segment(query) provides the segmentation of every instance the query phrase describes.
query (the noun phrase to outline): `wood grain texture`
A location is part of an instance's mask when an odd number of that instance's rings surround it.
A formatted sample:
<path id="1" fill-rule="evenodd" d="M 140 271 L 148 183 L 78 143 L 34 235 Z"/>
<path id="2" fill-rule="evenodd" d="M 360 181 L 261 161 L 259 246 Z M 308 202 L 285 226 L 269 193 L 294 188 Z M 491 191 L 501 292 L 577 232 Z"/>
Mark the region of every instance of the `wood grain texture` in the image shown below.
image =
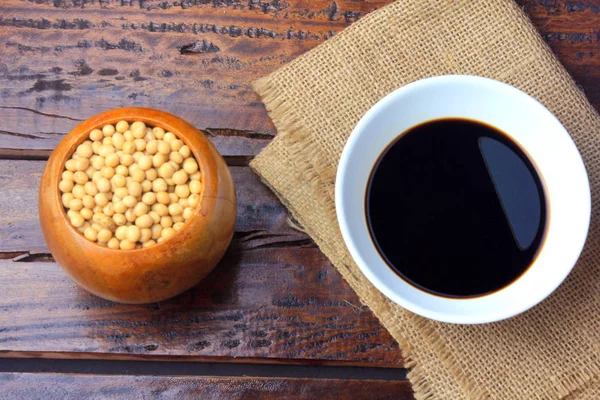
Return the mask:
<path id="1" fill-rule="evenodd" d="M 224 128 L 211 138 L 223 155 L 252 156 L 262 149 L 275 132 L 260 101 L 251 88 L 252 81 L 273 71 L 326 40 L 365 14 L 386 4 L 388 0 L 374 1 L 332 0 L 270 0 L 39 0 L 33 1 L 7 0 L 0 3 L 0 122 L 0 149 L 52 149 L 64 134 L 80 121 L 104 110 L 124 106 L 147 106 L 171 112 L 199 127 Z M 600 6 L 594 1 L 558 1 L 518 0 L 547 42 L 597 107 L 600 103 L 600 88 L 596 83 L 600 77 L 600 43 L 596 28 Z"/>
<path id="2" fill-rule="evenodd" d="M 40 231 L 35 200 L 40 176 L 45 162 L 0 160 L 0 251 L 6 260 L 0 262 L 0 282 L 10 282 L 0 294 L 0 351 L 6 356 L 85 357 L 116 358 L 139 357 L 186 357 L 195 359 L 240 358 L 363 364 L 402 367 L 402 361 L 397 345 L 306 235 L 291 228 L 287 223 L 287 212 L 275 197 L 247 167 L 231 167 L 238 198 L 238 218 L 233 243 L 224 259 L 208 277 L 193 289 L 174 299 L 148 306 L 124 306 L 100 299 L 77 287 L 51 259 Z"/>
<path id="3" fill-rule="evenodd" d="M 15 374 L 5 373 L 0 375 L 0 397 L 5 400 L 22 399 L 65 400 L 86 398 L 119 399 L 175 399 L 198 398 L 207 400 L 218 399 L 283 399 L 287 398 L 302 399 L 367 399 L 373 400 L 384 399 L 409 400 L 414 398 L 409 383 L 405 381 L 350 380 L 318 379 L 262 378 L 215 377 L 185 377 L 81 375 L 25 374 Z"/>

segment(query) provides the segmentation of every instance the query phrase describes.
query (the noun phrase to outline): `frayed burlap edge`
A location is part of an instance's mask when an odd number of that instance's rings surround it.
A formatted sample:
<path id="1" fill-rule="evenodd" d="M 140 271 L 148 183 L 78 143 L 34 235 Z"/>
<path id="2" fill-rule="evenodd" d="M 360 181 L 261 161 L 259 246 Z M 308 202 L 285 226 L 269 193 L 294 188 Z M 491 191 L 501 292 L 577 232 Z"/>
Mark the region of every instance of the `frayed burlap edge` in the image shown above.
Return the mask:
<path id="1" fill-rule="evenodd" d="M 385 316 L 402 314 L 402 319 L 414 326 L 415 329 L 423 333 L 424 338 L 446 370 L 456 379 L 457 386 L 454 390 L 461 393 L 461 397 L 475 400 L 490 398 L 484 390 L 475 386 L 469 380 L 466 372 L 457 367 L 452 354 L 445 344 L 445 340 L 436 333 L 433 327 L 427 325 L 428 321 L 399 307 L 387 299 L 377 307 L 370 303 L 367 288 L 357 287 L 356 282 L 361 280 L 362 274 L 352 259 L 346 265 L 333 264 L 354 291 L 361 294 L 360 301 L 371 309 L 378 308 L 376 316 L 398 343 L 402 353 L 405 367 L 410 369 L 408 376 L 417 400 L 433 400 L 437 397 L 413 352 L 411 346 L 398 325 L 393 323 L 394 319 Z M 323 189 L 326 178 L 320 174 L 325 174 L 330 181 L 334 181 L 335 168 L 320 155 L 315 143 L 304 130 L 303 126 L 293 119 L 294 112 L 280 99 L 276 88 L 267 77 L 254 81 L 253 86 L 264 103 L 268 105 L 267 111 L 278 130 L 278 140 L 285 144 L 285 150 L 297 161 L 301 160 L 302 164 L 295 164 L 294 169 L 299 181 L 310 183 L 311 189 L 316 190 L 321 194 L 320 201 L 324 201 L 326 210 L 335 210 L 335 201 L 328 190 Z M 307 234 L 313 238 L 320 249 L 332 260 L 328 250 L 316 232 L 306 223 L 293 204 L 286 199 L 270 182 L 261 165 L 266 154 L 262 152 L 249 164 L 251 168 L 274 193 L 288 210 L 294 219 L 300 223 Z M 311 154 L 313 158 L 307 159 L 305 154 Z M 377 291 L 373 286 L 370 291 Z"/>

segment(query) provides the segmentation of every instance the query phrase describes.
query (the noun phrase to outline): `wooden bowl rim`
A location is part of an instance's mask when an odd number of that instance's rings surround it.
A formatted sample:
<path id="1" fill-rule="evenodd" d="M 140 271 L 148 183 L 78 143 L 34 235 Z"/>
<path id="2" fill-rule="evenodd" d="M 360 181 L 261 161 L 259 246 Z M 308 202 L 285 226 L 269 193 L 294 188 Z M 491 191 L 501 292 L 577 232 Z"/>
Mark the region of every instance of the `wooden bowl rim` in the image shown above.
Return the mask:
<path id="1" fill-rule="evenodd" d="M 167 112 L 151 108 L 135 107 L 123 107 L 102 112 L 83 121 L 72 129 L 60 142 L 72 141 L 66 149 L 58 153 L 54 151 L 50 158 L 62 156 L 58 163 L 60 173 L 56 178 L 57 184 L 51 186 L 55 204 L 59 207 L 66 223 L 75 233 L 79 238 L 94 246 L 98 250 L 110 252 L 118 252 L 118 254 L 130 254 L 153 250 L 159 250 L 159 247 L 165 247 L 165 243 L 171 244 L 178 236 L 182 236 L 186 232 L 190 222 L 197 217 L 201 210 L 206 188 L 205 184 L 207 176 L 216 176 L 217 168 L 214 162 L 212 152 L 200 152 L 196 147 L 192 145 L 187 137 L 188 134 L 197 134 L 200 141 L 210 145 L 210 142 L 200 130 L 181 118 Z M 166 132 L 170 131 L 187 145 L 198 162 L 203 184 L 199 203 L 188 220 L 184 224 L 180 230 L 166 240 L 146 248 L 126 250 L 122 249 L 112 249 L 89 240 L 71 224 L 65 210 L 58 187 L 59 177 L 65 169 L 65 164 L 80 144 L 89 139 L 89 133 L 94 129 L 101 129 L 104 125 L 113 124 L 122 120 L 129 122 L 136 121 L 141 121 L 153 127 L 162 127 Z M 163 120 L 171 119 L 170 123 Z"/>

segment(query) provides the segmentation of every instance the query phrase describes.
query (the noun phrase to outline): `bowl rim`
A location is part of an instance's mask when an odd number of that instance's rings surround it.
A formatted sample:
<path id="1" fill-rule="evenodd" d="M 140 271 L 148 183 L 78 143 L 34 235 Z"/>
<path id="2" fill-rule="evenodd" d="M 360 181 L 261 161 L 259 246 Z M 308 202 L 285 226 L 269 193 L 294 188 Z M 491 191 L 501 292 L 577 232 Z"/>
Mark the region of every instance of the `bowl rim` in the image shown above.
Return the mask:
<path id="1" fill-rule="evenodd" d="M 83 121 L 73 128 L 62 140 L 72 140 L 67 150 L 61 153 L 62 158 L 58 162 L 60 173 L 57 177 L 57 185 L 51 185 L 56 188 L 57 197 L 53 201 L 57 202 L 66 223 L 79 237 L 95 247 L 99 250 L 113 252 L 120 254 L 132 254 L 144 251 L 150 248 L 159 249 L 167 243 L 171 244 L 173 239 L 181 236 L 186 233 L 190 223 L 200 212 L 206 189 L 205 182 L 206 177 L 212 173 L 216 173 L 216 166 L 208 160 L 213 157 L 206 152 L 199 152 L 197 148 L 191 144 L 188 138 L 181 133 L 184 129 L 191 133 L 197 132 L 201 140 L 209 142 L 203 132 L 178 116 L 164 111 L 151 108 L 139 107 L 124 107 L 104 111 Z M 202 189 L 200 196 L 199 203 L 188 220 L 184 222 L 182 228 L 169 238 L 146 248 L 122 249 L 111 249 L 88 239 L 71 224 L 61 199 L 62 195 L 58 187 L 60 176 L 65 170 L 66 161 L 73 155 L 79 145 L 89 139 L 89 133 L 94 129 L 101 129 L 104 125 L 116 123 L 122 119 L 130 123 L 140 121 L 153 127 L 161 127 L 167 132 L 171 132 L 180 140 L 189 147 L 198 164 L 201 175 Z M 172 118 L 173 123 L 164 123 L 165 118 Z M 57 153 L 53 151 L 51 158 Z"/>
<path id="2" fill-rule="evenodd" d="M 488 78 L 466 75 L 445 75 L 415 81 L 392 92 L 375 104 L 359 121 L 350 135 L 341 154 L 336 175 L 335 194 L 336 213 L 342 237 L 350 254 L 362 272 L 374 286 L 390 299 L 408 310 L 425 317 L 444 322 L 467 324 L 493 322 L 514 316 L 534 306 L 543 300 L 561 284 L 574 266 L 584 246 L 590 220 L 591 203 L 588 177 L 581 156 L 567 131 L 556 117 L 544 106 L 534 98 L 510 85 Z M 400 104 L 405 96 L 445 84 L 454 85 L 468 85 L 486 88 L 521 101 L 543 113 L 546 120 L 567 136 L 568 142 L 565 151 L 570 152 L 567 161 L 577 175 L 579 192 L 585 192 L 576 204 L 580 207 L 577 225 L 579 232 L 573 232 L 574 238 L 568 249 L 570 265 L 563 265 L 552 275 L 551 282 L 546 282 L 537 293 L 534 301 L 529 299 L 520 303 L 516 301 L 502 309 L 498 307 L 492 312 L 478 311 L 471 314 L 450 311 L 460 303 L 473 302 L 483 298 L 490 298 L 513 284 L 483 297 L 457 299 L 424 294 L 427 296 L 439 298 L 444 304 L 437 309 L 426 306 L 395 290 L 395 281 L 399 280 L 410 285 L 397 274 L 389 281 L 382 280 L 382 273 L 376 272 L 377 268 L 373 268 L 368 260 L 373 260 L 371 253 L 378 254 L 372 241 L 362 247 L 369 247 L 368 254 L 359 249 L 362 245 L 357 240 L 352 221 L 356 221 L 362 216 L 352 216 L 358 211 L 354 205 L 350 211 L 343 197 L 350 179 L 356 179 L 347 171 L 353 165 L 359 164 L 354 157 L 359 137 L 368 130 L 369 123 L 388 107 Z M 519 144 L 520 140 L 512 136 L 511 132 L 505 132 Z M 362 185 L 362 176 L 355 186 Z M 490 123 L 483 118 L 483 123 Z"/>

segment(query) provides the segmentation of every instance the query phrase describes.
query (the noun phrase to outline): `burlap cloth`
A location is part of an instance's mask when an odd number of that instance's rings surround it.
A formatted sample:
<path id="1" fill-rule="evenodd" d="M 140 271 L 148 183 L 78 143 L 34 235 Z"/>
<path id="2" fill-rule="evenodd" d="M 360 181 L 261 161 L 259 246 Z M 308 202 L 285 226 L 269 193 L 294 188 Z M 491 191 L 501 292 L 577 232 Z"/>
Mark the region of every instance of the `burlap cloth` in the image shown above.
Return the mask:
<path id="1" fill-rule="evenodd" d="M 598 206 L 600 181 L 599 146 L 600 118 L 562 66 L 553 55 L 522 11 L 511 0 L 400 0 L 370 14 L 330 40 L 255 84 L 279 132 L 277 137 L 250 165 L 276 193 L 352 287 L 399 343 L 411 370 L 409 374 L 417 399 L 517 399 L 600 398 L 600 385 L 595 384 L 600 374 L 600 278 L 598 269 L 600 256 Z M 347 137 L 361 116 L 375 103 L 391 91 L 417 79 L 444 74 L 474 74 L 503 81 L 523 90 L 539 100 L 555 114 L 569 131 L 583 156 L 591 180 L 593 213 L 588 242 L 578 263 L 568 278 L 552 296 L 526 313 L 503 322 L 474 326 L 464 326 L 439 323 L 419 317 L 394 304 L 377 291 L 362 274 L 347 252 L 337 224 L 334 202 L 334 184 L 337 164 Z"/>

